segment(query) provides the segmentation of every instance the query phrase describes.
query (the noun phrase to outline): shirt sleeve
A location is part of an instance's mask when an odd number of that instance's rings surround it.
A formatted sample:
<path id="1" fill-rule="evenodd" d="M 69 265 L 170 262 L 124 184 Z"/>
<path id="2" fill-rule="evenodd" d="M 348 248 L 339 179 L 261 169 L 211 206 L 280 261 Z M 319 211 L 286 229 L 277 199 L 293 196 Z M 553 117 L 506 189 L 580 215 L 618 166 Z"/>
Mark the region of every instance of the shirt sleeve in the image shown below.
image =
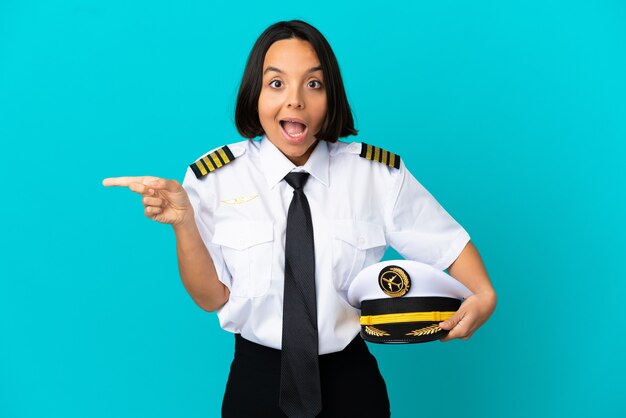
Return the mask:
<path id="1" fill-rule="evenodd" d="M 214 233 L 215 229 L 213 208 L 208 203 L 214 200 L 215 197 L 205 183 L 207 180 L 198 180 L 192 170 L 188 168 L 182 185 L 187 193 L 194 211 L 195 219 L 196 224 L 202 239 L 213 261 L 219 280 L 231 290 L 232 277 L 225 263 L 220 247 L 212 243 Z"/>
<path id="2" fill-rule="evenodd" d="M 386 214 L 386 232 L 388 244 L 406 259 L 421 262 L 442 270 L 447 269 L 457 258 L 470 239 L 465 229 L 452 218 L 427 190 L 421 185 L 407 169 L 402 161 L 391 192 L 390 204 Z"/>

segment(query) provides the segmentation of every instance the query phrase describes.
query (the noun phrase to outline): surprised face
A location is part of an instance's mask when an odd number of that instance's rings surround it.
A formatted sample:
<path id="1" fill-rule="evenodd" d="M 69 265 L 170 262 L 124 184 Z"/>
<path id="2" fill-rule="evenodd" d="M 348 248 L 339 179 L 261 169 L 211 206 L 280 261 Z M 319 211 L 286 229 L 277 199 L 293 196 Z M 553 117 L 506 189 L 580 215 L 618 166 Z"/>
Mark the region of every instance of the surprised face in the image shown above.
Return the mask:
<path id="1" fill-rule="evenodd" d="M 259 118 L 263 129 L 269 140 L 292 162 L 298 166 L 305 164 L 317 143 L 316 135 L 321 129 L 327 113 L 327 101 L 323 75 L 319 59 L 313 47 L 308 41 L 293 38 L 278 41 L 272 44 L 266 54 L 263 66 L 263 82 L 258 103 Z"/>

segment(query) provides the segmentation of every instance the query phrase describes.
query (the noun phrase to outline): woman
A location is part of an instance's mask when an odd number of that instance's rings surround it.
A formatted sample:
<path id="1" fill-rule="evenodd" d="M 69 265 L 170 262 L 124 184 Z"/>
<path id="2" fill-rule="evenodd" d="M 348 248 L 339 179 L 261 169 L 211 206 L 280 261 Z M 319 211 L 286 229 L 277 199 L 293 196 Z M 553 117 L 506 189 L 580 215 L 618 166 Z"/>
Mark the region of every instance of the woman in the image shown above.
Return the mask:
<path id="1" fill-rule="evenodd" d="M 256 41 L 246 66 L 237 101 L 236 125 L 245 140 L 209 152 L 190 166 L 182 186 L 177 181 L 151 177 L 123 177 L 104 180 L 106 186 L 125 186 L 142 195 L 146 217 L 174 226 L 180 274 L 187 291 L 198 305 L 208 311 L 218 311 L 221 327 L 236 334 L 235 354 L 221 412 L 227 417 L 317 416 L 322 417 L 384 417 L 390 414 L 386 388 L 375 361 L 359 335 L 359 312 L 346 302 L 346 291 L 351 280 L 361 269 L 380 260 L 389 244 L 405 257 L 445 269 L 474 293 L 461 307 L 455 316 L 439 325 L 450 332 L 445 339 L 468 338 L 494 312 L 496 297 L 477 251 L 466 233 L 413 177 L 397 155 L 365 144 L 340 142 L 338 138 L 356 134 L 337 62 L 328 41 L 313 27 L 298 20 L 271 25 Z"/>

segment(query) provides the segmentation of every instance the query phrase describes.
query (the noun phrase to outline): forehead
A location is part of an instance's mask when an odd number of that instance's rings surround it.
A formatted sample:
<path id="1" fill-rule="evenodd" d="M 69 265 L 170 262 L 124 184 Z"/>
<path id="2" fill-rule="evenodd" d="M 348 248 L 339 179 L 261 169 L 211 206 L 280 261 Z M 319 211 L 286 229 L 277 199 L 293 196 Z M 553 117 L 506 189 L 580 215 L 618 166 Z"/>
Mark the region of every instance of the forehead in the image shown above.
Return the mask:
<path id="1" fill-rule="evenodd" d="M 280 40 L 273 43 L 268 50 L 265 56 L 263 67 L 264 72 L 267 67 L 275 67 L 286 73 L 294 73 L 305 72 L 310 69 L 320 65 L 319 59 L 311 43 L 296 38 Z"/>

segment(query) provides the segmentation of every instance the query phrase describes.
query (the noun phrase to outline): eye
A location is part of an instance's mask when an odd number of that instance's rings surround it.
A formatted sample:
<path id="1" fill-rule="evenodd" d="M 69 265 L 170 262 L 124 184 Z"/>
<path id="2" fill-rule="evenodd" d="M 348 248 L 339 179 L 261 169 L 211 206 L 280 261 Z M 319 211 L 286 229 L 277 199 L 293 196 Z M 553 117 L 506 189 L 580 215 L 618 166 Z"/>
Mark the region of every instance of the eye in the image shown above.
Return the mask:
<path id="1" fill-rule="evenodd" d="M 282 87 L 282 81 L 276 79 L 271 81 L 270 81 L 269 85 L 274 88 L 278 88 Z"/>
<path id="2" fill-rule="evenodd" d="M 308 82 L 308 87 L 315 89 L 319 89 L 322 87 L 322 83 L 320 81 L 316 80 L 312 80 Z"/>

